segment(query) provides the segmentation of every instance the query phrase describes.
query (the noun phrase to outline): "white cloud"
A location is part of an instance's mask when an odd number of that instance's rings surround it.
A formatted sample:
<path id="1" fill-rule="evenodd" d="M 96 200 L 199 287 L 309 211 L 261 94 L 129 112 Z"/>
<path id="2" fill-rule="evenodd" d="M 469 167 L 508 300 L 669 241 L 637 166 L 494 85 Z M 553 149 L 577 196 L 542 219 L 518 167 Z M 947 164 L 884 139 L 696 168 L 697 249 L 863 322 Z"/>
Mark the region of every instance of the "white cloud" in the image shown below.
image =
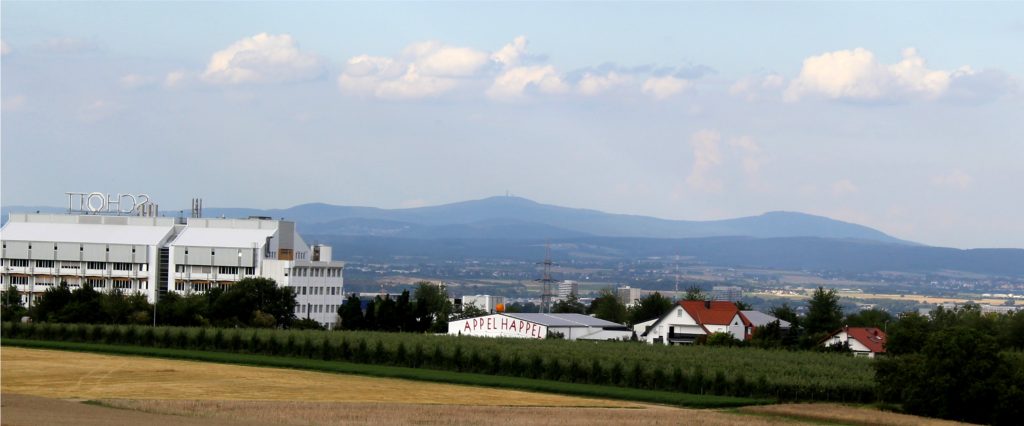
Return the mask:
<path id="1" fill-rule="evenodd" d="M 156 77 L 142 75 L 131 73 L 123 76 L 118 80 L 122 88 L 129 89 L 135 89 L 155 84 L 157 81 Z"/>
<path id="2" fill-rule="evenodd" d="M 825 53 L 805 59 L 799 76 L 791 81 L 784 95 L 786 101 L 795 101 L 807 96 L 818 96 L 826 98 L 865 101 L 891 101 L 913 99 L 934 99 L 944 94 L 955 76 L 972 74 L 969 68 L 952 71 L 930 70 L 921 56 L 912 48 L 904 49 L 901 61 L 890 65 L 879 62 L 871 51 L 860 48 Z"/>
<path id="3" fill-rule="evenodd" d="M 511 43 L 507 44 L 497 51 L 492 54 L 490 58 L 494 61 L 505 66 L 513 66 L 518 65 L 521 57 L 526 52 L 527 41 L 525 36 L 517 36 Z"/>
<path id="4" fill-rule="evenodd" d="M 520 66 L 507 69 L 496 78 L 486 94 L 493 99 L 502 100 L 515 100 L 524 98 L 527 92 L 535 91 L 539 93 L 550 94 L 560 94 L 568 91 L 568 87 L 552 65 L 546 66 Z"/>
<path id="5" fill-rule="evenodd" d="M 468 48 L 448 46 L 436 41 L 427 41 L 410 44 L 395 58 L 360 55 L 349 59 L 344 70 L 338 77 L 338 85 L 343 92 L 365 94 L 388 99 L 412 99 L 436 96 L 455 89 L 463 81 L 477 77 L 491 63 L 487 53 Z"/>
<path id="6" fill-rule="evenodd" d="M 833 195 L 837 196 L 841 196 L 854 193 L 859 192 L 859 188 L 849 179 L 842 179 L 837 181 L 832 184 L 832 191 Z"/>
<path id="7" fill-rule="evenodd" d="M 728 144 L 740 152 L 743 170 L 749 176 L 756 175 L 760 170 L 763 161 L 759 157 L 762 148 L 749 136 L 743 136 L 736 138 L 730 139 Z"/>
<path id="8" fill-rule="evenodd" d="M 163 85 L 168 88 L 172 88 L 179 87 L 187 81 L 188 77 L 188 73 L 182 70 L 178 70 L 176 71 L 172 71 L 167 73 L 163 81 Z"/>
<path id="9" fill-rule="evenodd" d="M 276 35 L 261 33 L 253 36 L 244 38 L 213 54 L 201 79 L 209 83 L 222 84 L 281 82 L 315 78 L 323 73 L 323 67 L 319 58 L 315 55 L 300 51 L 297 44 L 291 36 L 286 34 Z"/>
<path id="10" fill-rule="evenodd" d="M 710 192 L 716 192 L 722 190 L 722 182 L 708 175 L 722 164 L 722 156 L 719 147 L 721 136 L 717 131 L 704 129 L 694 133 L 689 140 L 693 151 L 693 163 L 691 171 L 686 180 L 687 185 L 695 189 Z"/>
<path id="11" fill-rule="evenodd" d="M 663 77 L 651 77 L 645 80 L 641 88 L 642 92 L 658 100 L 663 100 L 682 92 L 692 87 L 693 83 L 689 80 L 678 78 L 671 76 L 665 76 Z"/>
<path id="12" fill-rule="evenodd" d="M 730 95 L 742 97 L 748 101 L 753 101 L 764 98 L 778 96 L 779 89 L 783 87 L 785 80 L 781 75 L 775 74 L 769 74 L 761 76 L 752 76 L 743 78 L 735 82 L 729 89 Z"/>
<path id="13" fill-rule="evenodd" d="M 956 169 L 945 175 L 934 176 L 932 179 L 932 184 L 936 186 L 960 190 L 964 190 L 971 186 L 973 182 L 973 177 L 961 170 Z"/>
<path id="14" fill-rule="evenodd" d="M 620 74 L 613 71 L 604 75 L 594 74 L 587 72 L 582 78 L 577 85 L 577 91 L 582 94 L 588 96 L 592 96 L 600 94 L 612 88 L 630 83 L 632 80 L 629 76 Z"/>

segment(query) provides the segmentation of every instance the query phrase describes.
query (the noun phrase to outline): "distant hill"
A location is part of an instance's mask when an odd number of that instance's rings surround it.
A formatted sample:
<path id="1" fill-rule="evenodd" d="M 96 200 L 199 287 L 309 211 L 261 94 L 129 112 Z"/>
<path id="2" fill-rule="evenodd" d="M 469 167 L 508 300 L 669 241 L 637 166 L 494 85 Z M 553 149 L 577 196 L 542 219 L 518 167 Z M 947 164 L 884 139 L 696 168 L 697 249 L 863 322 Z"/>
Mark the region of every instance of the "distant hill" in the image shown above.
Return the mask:
<path id="1" fill-rule="evenodd" d="M 435 206 L 404 209 L 382 209 L 366 207 L 337 206 L 317 203 L 273 210 L 207 208 L 204 213 L 209 216 L 243 217 L 251 215 L 282 217 L 298 222 L 302 231 L 326 235 L 369 235 L 414 238 L 517 238 L 587 236 L 661 238 L 686 238 L 719 236 L 776 237 L 814 237 L 864 240 L 900 244 L 913 244 L 868 227 L 807 214 L 792 212 L 770 212 L 759 216 L 710 221 L 690 221 L 670 220 L 634 215 L 611 214 L 593 210 L 569 208 L 543 204 L 519 197 L 492 197 L 484 199 Z"/>
<path id="2" fill-rule="evenodd" d="M 536 260 L 540 254 L 538 247 L 550 240 L 555 251 L 565 256 L 612 259 L 636 259 L 661 256 L 686 256 L 705 263 L 724 266 L 850 271 L 906 271 L 927 272 L 951 270 L 1024 276 L 1024 249 L 988 249 L 964 250 L 924 246 L 896 238 L 869 227 L 796 212 L 770 212 L 758 216 L 709 221 L 680 221 L 546 205 L 516 197 L 494 197 L 437 206 L 403 209 L 386 209 L 313 203 L 282 209 L 206 208 L 205 217 L 267 216 L 295 221 L 308 240 L 333 244 L 339 258 L 385 258 L 398 255 L 440 259 L 479 257 Z M 4 206 L 3 220 L 9 212 L 63 212 L 62 208 Z M 163 213 L 173 215 L 176 209 Z"/>

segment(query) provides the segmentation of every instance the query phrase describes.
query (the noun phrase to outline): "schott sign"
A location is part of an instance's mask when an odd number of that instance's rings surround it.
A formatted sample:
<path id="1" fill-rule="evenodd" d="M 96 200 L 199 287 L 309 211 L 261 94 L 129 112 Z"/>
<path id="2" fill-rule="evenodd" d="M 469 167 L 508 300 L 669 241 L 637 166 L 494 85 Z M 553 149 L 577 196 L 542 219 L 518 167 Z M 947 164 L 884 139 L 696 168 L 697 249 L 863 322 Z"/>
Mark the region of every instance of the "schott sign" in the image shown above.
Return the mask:
<path id="1" fill-rule="evenodd" d="M 68 199 L 68 208 L 70 212 L 110 213 L 117 214 L 131 214 L 147 205 L 152 204 L 148 194 L 106 194 L 98 192 L 85 193 L 83 192 L 66 192 Z"/>

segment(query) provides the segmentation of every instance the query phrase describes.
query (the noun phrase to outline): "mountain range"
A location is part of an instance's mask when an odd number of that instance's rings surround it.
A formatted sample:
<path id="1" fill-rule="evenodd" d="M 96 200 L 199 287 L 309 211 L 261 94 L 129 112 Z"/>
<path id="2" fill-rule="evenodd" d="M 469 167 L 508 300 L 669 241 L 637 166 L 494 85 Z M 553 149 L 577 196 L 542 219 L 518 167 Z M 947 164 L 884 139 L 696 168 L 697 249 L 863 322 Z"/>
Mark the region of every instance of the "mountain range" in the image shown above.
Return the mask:
<path id="1" fill-rule="evenodd" d="M 503 196 L 436 206 L 401 209 L 389 209 L 309 203 L 285 209 L 205 208 L 205 217 L 237 217 L 264 216 L 295 221 L 308 240 L 332 244 L 339 258 L 385 258 L 395 256 L 414 256 L 439 259 L 486 257 L 528 260 L 543 256 L 538 247 L 548 241 L 560 255 L 609 259 L 634 259 L 663 256 L 686 256 L 700 262 L 724 266 L 864 272 L 880 271 L 935 272 L 950 270 L 1024 277 L 1024 249 L 983 249 L 965 250 L 927 246 L 897 238 L 865 226 L 797 212 L 769 212 L 758 216 L 706 221 L 671 220 L 541 204 L 524 198 Z M 55 207 L 4 207 L 4 221 L 8 211 L 64 211 Z"/>

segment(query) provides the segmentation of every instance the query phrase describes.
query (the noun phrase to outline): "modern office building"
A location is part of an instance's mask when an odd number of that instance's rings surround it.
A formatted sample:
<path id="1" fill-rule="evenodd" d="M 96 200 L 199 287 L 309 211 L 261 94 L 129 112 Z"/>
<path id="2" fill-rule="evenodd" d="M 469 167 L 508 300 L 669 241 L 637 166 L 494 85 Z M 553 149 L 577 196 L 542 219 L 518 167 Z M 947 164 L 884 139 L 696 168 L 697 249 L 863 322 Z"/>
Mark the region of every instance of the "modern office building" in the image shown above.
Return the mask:
<path id="1" fill-rule="evenodd" d="M 158 217 L 154 215 L 140 216 L 90 214 L 10 214 L 8 222 L 0 229 L 0 269 L 0 287 L 14 285 L 26 296 L 25 302 L 29 307 L 47 289 L 62 282 L 75 289 L 87 284 L 102 292 L 117 290 L 145 295 L 151 303 L 166 292 L 187 293 L 204 292 L 216 287 L 225 288 L 247 277 L 264 277 L 274 279 L 278 285 L 294 288 L 297 300 L 296 317 L 312 319 L 331 328 L 337 320 L 337 310 L 343 299 L 343 262 L 333 260 L 330 246 L 307 244 L 296 231 L 294 222 L 264 218 L 230 219 Z"/>

